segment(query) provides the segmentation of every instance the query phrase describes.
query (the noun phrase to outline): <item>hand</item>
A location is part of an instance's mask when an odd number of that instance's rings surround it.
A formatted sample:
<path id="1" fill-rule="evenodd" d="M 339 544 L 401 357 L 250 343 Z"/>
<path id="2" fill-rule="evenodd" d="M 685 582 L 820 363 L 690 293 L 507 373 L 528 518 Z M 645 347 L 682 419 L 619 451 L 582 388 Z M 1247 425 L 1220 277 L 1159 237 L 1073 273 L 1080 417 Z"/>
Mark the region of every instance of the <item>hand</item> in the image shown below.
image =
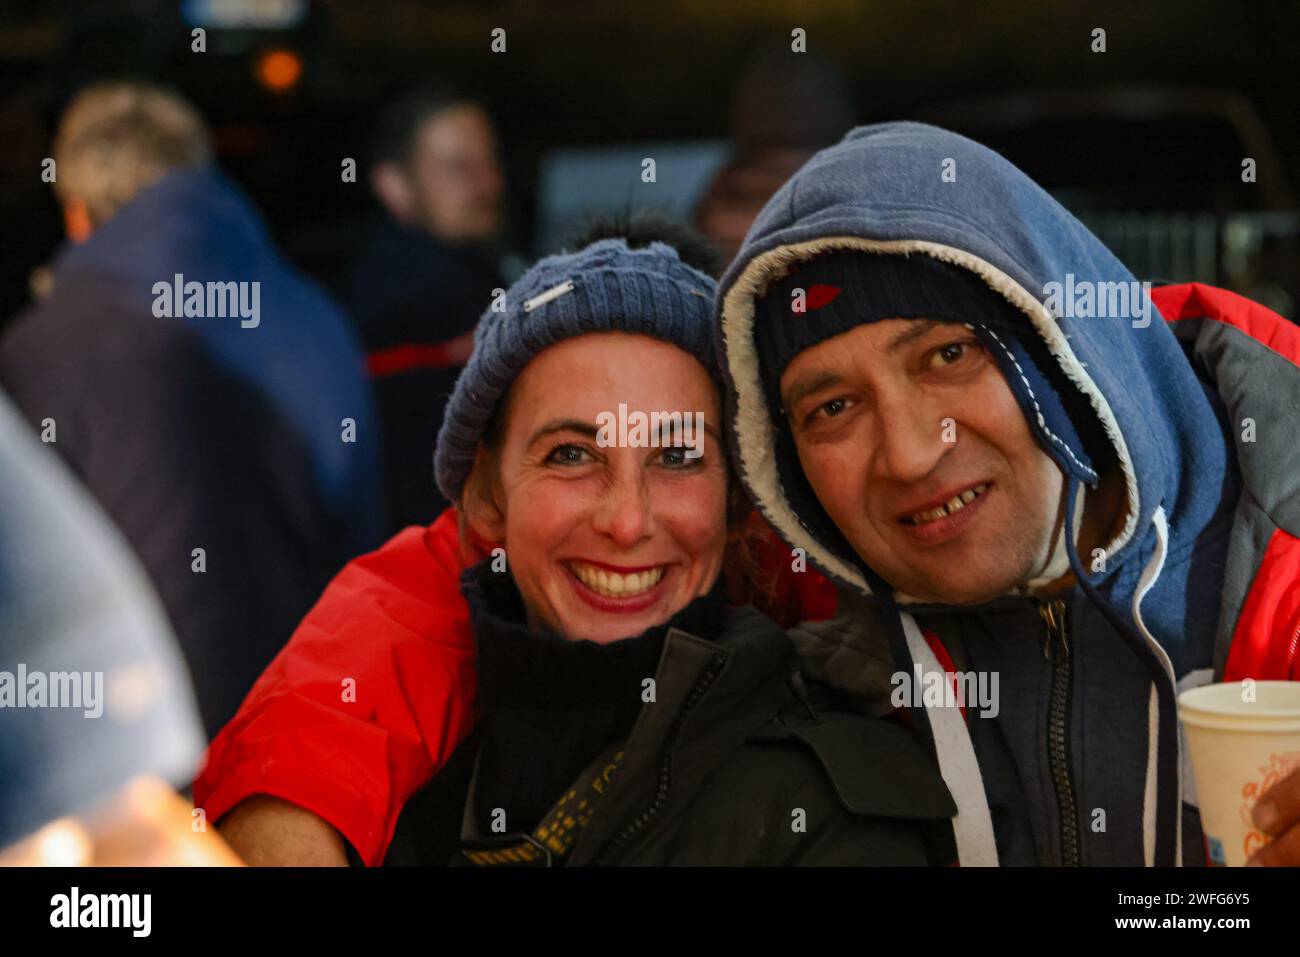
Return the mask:
<path id="1" fill-rule="evenodd" d="M 1259 799 L 1253 810 L 1253 818 L 1257 827 L 1273 839 L 1251 856 L 1247 862 L 1247 866 L 1300 866 L 1300 767 L 1273 786 Z"/>

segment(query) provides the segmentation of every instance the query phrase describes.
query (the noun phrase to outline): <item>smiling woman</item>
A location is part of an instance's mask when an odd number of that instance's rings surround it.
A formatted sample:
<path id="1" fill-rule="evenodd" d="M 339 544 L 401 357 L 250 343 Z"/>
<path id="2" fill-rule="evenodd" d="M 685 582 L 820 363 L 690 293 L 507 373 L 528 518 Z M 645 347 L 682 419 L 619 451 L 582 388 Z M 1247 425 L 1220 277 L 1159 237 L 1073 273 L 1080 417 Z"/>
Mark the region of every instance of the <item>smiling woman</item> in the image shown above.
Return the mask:
<path id="1" fill-rule="evenodd" d="M 504 427 L 496 423 L 471 472 L 461 510 L 470 529 L 481 538 L 504 544 L 511 572 L 532 621 L 566 637 L 606 642 L 634 635 L 665 620 L 716 584 L 727 542 L 727 471 L 722 447 L 705 433 L 698 456 L 685 446 L 602 445 L 595 424 L 611 405 L 643 409 L 705 409 L 704 420 L 720 421 L 719 396 L 704 365 L 675 345 L 646 335 L 610 332 L 584 335 L 550 347 L 529 364 L 510 389 Z"/>
<path id="2" fill-rule="evenodd" d="M 789 634 L 753 607 L 733 608 L 722 579 L 750 511 L 733 480 L 720 430 L 720 381 L 711 337 L 712 278 L 684 262 L 675 247 L 643 235 L 638 243 L 613 236 L 538 263 L 507 292 L 508 312 L 484 314 L 470 361 L 457 383 L 439 438 L 435 468 L 441 490 L 457 507 L 465 614 L 441 597 L 437 621 L 411 613 L 411 603 L 442 583 L 447 563 L 393 569 L 452 520 L 448 515 L 420 538 L 399 536 L 338 589 L 348 596 L 323 617 L 395 615 L 412 644 L 377 653 L 374 628 L 361 626 L 367 641 L 333 648 L 348 674 L 357 674 L 359 654 L 392 662 L 397 674 L 365 683 L 372 697 L 386 683 L 401 689 L 350 722 L 313 782 L 268 781 L 260 769 L 228 789 L 244 796 L 220 827 L 242 856 L 257 863 L 341 863 L 346 857 L 370 864 L 915 864 L 952 862 L 951 797 L 904 726 L 863 715 L 889 713 L 887 682 L 852 702 L 802 676 L 802 661 Z M 701 418 L 696 442 L 601 442 L 600 415 L 621 406 L 633 415 Z M 378 831 L 334 771 L 340 758 L 357 756 L 376 744 L 394 807 Z M 410 750 L 411 730 L 376 736 L 412 703 L 440 720 L 442 757 L 412 786 L 428 758 Z M 209 768 L 232 768 L 251 733 L 224 735 Z M 310 750 L 310 732 L 285 732 L 284 751 Z M 210 800 L 211 781 L 238 771 L 209 770 L 196 788 L 196 799 Z M 291 644 L 321 641 L 320 629 L 306 621 Z M 376 577 L 391 578 L 400 590 L 376 592 Z M 566 293 L 538 302 L 540 292 L 559 287 Z M 473 731 L 454 725 L 473 713 Z"/>

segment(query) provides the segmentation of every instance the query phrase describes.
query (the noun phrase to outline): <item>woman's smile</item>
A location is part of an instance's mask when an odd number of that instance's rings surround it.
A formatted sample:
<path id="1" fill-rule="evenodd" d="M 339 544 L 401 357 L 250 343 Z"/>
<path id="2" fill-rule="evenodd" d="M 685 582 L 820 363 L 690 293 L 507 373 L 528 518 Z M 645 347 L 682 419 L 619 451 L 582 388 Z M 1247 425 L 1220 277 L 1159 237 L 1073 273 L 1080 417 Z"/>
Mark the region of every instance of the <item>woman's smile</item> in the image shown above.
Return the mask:
<path id="1" fill-rule="evenodd" d="M 563 564 L 570 573 L 572 586 L 579 597 L 590 606 L 600 611 L 617 614 L 644 611 L 660 601 L 667 592 L 667 580 L 671 565 L 667 564 L 625 567 L 580 560 L 571 560 Z"/>

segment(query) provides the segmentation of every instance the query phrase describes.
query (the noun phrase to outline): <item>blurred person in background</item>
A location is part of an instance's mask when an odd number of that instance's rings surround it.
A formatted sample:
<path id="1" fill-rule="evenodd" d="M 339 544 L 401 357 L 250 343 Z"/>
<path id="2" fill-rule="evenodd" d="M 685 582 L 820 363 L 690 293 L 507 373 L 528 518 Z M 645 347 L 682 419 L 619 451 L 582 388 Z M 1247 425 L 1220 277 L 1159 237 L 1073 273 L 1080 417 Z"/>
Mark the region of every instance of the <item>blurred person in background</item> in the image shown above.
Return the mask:
<path id="1" fill-rule="evenodd" d="M 837 141 L 854 123 L 853 107 L 841 74 L 829 61 L 815 54 L 794 52 L 784 43 L 758 49 L 750 58 L 734 93 L 731 120 L 733 154 L 697 203 L 693 216 L 696 227 L 714 242 L 727 264 L 734 259 L 748 230 L 768 199 L 819 149 Z"/>
<path id="2" fill-rule="evenodd" d="M 349 304 L 360 331 L 378 400 L 382 435 L 384 478 L 390 534 L 412 524 L 427 525 L 446 505 L 431 482 L 430 452 L 442 420 L 444 406 L 471 351 L 475 324 L 497 288 L 505 286 L 494 260 L 503 220 L 504 182 L 493 123 L 482 105 L 457 93 L 428 89 L 413 92 L 395 101 L 383 112 L 374 135 L 369 183 L 384 215 L 350 276 Z"/>
<path id="3" fill-rule="evenodd" d="M 162 609 L 138 562 L 100 510 L 54 454 L 42 446 L 5 395 L 0 392 L 0 864 L 234 863 L 233 854 L 204 829 L 192 829 L 190 812 L 168 783 L 183 784 L 198 761 L 204 740 L 184 666 Z"/>
<path id="4" fill-rule="evenodd" d="M 0 340 L 0 378 L 27 419 L 72 468 L 132 545 L 162 599 L 195 681 L 199 706 L 209 734 L 225 722 L 338 565 L 373 544 L 379 511 L 373 406 L 358 347 L 343 311 L 277 253 L 250 202 L 212 164 L 209 132 L 193 107 L 171 92 L 140 84 L 114 83 L 92 86 L 76 97 L 64 114 L 54 142 L 55 184 L 71 242 L 54 261 L 50 294 L 11 323 Z M 252 319 L 213 310 L 212 286 L 236 288 Z M 170 290 L 198 284 L 209 290 L 181 308 Z"/>

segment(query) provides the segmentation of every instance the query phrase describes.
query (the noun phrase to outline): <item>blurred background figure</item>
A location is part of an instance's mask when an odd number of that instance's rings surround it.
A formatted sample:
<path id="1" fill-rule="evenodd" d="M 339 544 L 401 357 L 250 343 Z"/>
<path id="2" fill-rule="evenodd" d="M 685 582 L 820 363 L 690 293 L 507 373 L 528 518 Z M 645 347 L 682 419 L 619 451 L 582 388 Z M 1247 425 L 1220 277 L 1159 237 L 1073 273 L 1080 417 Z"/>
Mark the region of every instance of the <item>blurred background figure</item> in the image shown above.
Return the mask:
<path id="1" fill-rule="evenodd" d="M 96 857 L 94 830 L 102 840 L 121 830 L 124 807 L 114 799 L 127 788 L 137 806 L 143 778 L 150 811 L 172 806 L 167 843 L 197 836 L 187 811 L 178 819 L 173 808 L 181 801 L 167 784 L 187 782 L 203 750 L 204 738 L 183 664 L 163 611 L 140 566 L 112 525 L 54 454 L 42 446 L 5 395 L 0 392 L 0 863 L 88 863 Z M 92 828 L 68 818 L 112 808 L 117 822 Z M 55 702 L 54 675 L 77 675 Z M 117 863 L 144 863 L 138 855 L 119 846 Z M 31 675 L 42 675 L 46 693 L 37 697 Z M 174 855 L 162 855 L 155 862 L 181 863 Z M 127 842 L 140 851 L 145 842 Z"/>
<path id="2" fill-rule="evenodd" d="M 506 285 L 496 266 L 503 216 L 504 181 L 493 124 L 483 106 L 457 92 L 421 88 L 387 105 L 373 135 L 369 184 L 382 209 L 382 219 L 354 267 L 348 299 L 360 331 L 378 400 L 389 533 L 412 524 L 427 525 L 446 505 L 432 482 L 431 456 L 447 399 L 473 347 L 473 329 L 496 289 Z"/>
<path id="3" fill-rule="evenodd" d="M 0 341 L 0 380 L 45 441 L 70 465 L 131 544 L 161 597 L 195 681 L 200 711 L 210 735 L 224 723 L 335 569 L 377 540 L 379 517 L 376 427 L 360 351 L 346 316 L 321 289 L 278 255 L 252 205 L 212 164 L 208 130 L 194 108 L 174 93 L 142 84 L 112 83 L 90 87 L 71 101 L 54 139 L 55 185 L 70 241 L 50 267 L 50 292 L 7 327 Z M 236 316 L 182 315 L 173 305 L 160 319 L 155 284 L 236 283 L 257 307 L 256 323 Z M 209 294 L 198 311 L 210 312 L 214 301 Z"/>
<path id="4" fill-rule="evenodd" d="M 732 156 L 711 182 L 694 210 L 695 225 L 716 244 L 726 263 L 732 262 L 748 229 L 771 195 L 818 150 L 838 141 L 855 123 L 850 96 L 840 73 L 826 58 L 814 54 L 793 52 L 787 43 L 762 47 L 749 58 L 733 96 L 730 125 L 733 144 Z"/>

